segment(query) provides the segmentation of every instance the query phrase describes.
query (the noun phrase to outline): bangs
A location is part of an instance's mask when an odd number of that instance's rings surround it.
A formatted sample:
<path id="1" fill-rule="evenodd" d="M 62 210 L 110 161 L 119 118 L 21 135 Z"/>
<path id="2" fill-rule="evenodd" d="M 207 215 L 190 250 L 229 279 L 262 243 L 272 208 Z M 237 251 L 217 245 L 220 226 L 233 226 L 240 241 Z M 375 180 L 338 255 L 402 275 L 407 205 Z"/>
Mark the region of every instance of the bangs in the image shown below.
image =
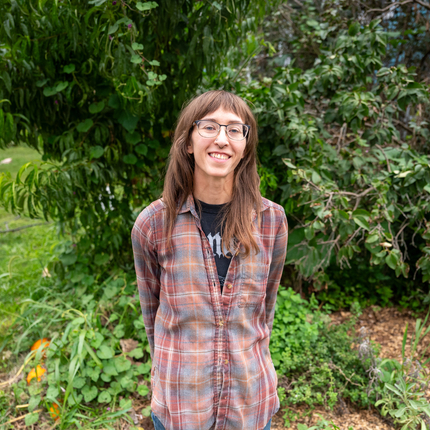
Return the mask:
<path id="1" fill-rule="evenodd" d="M 189 107 L 193 109 L 194 116 L 193 121 L 197 120 L 216 111 L 220 108 L 232 112 L 238 116 L 247 124 L 252 126 L 254 121 L 252 121 L 253 117 L 249 107 L 243 99 L 231 93 L 224 91 L 210 91 L 194 99 L 191 103 Z"/>

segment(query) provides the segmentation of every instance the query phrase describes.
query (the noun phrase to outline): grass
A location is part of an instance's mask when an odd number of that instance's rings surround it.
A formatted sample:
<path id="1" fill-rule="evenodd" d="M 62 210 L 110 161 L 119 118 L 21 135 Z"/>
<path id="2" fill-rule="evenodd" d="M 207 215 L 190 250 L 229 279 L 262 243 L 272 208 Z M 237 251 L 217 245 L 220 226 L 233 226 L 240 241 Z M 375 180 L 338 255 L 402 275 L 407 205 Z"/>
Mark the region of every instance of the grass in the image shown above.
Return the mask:
<path id="1" fill-rule="evenodd" d="M 35 150 L 26 146 L 19 146 L 15 147 L 11 147 L 7 149 L 0 149 L 0 161 L 8 158 L 12 158 L 11 164 L 0 164 L 0 174 L 3 173 L 10 172 L 13 177 L 15 177 L 21 167 L 26 163 L 30 161 L 37 160 L 41 160 L 41 155 Z"/>
<path id="2" fill-rule="evenodd" d="M 62 241 L 57 235 L 55 225 L 41 225 L 14 232 L 4 232 L 32 224 L 38 224 L 44 221 L 11 214 L 0 208 L 0 294 L 2 298 L 2 304 L 0 308 L 0 339 L 5 336 L 7 330 L 19 316 L 21 309 L 21 300 L 29 297 L 34 290 L 44 284 L 49 284 L 49 277 L 42 277 L 44 268 L 55 257 L 54 246 Z M 30 161 L 40 159 L 40 154 L 35 150 L 25 146 L 19 146 L 0 151 L 0 161 L 7 158 L 12 158 L 12 162 L 8 164 L 0 164 L 0 173 L 10 172 L 14 178 L 23 164 Z"/>

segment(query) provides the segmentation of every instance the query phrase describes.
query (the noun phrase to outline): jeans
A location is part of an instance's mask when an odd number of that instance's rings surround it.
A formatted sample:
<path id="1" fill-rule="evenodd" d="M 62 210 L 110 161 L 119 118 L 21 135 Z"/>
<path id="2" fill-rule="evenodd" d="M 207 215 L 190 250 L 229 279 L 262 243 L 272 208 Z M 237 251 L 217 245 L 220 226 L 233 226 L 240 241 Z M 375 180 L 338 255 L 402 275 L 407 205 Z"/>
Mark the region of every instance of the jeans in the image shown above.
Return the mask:
<path id="1" fill-rule="evenodd" d="M 151 412 L 151 416 L 154 424 L 155 430 L 165 430 L 164 426 L 162 424 L 153 412 Z M 271 424 L 271 418 L 268 423 L 265 427 L 264 430 L 270 430 Z"/>

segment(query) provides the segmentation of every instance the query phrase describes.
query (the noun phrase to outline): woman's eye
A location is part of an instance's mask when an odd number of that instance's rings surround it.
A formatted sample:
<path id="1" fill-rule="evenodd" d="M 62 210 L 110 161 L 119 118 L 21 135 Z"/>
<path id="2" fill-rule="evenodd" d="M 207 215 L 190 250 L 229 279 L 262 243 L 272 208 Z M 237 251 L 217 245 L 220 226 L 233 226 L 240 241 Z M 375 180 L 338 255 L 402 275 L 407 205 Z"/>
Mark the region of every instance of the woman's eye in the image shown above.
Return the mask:
<path id="1" fill-rule="evenodd" d="M 234 133 L 240 133 L 240 129 L 236 128 L 233 128 L 229 130 L 231 131 L 229 132 Z"/>
<path id="2" fill-rule="evenodd" d="M 205 127 L 204 125 L 204 129 L 209 131 L 213 131 L 216 130 L 214 126 L 210 125 L 206 125 Z"/>

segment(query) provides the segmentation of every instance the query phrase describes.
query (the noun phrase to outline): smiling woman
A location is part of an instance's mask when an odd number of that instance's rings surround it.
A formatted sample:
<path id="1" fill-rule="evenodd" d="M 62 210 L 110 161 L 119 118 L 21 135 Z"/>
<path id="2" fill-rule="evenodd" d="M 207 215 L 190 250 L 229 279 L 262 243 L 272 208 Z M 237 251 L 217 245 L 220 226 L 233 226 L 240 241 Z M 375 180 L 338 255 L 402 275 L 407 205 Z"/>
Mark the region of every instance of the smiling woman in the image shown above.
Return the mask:
<path id="1" fill-rule="evenodd" d="M 132 239 L 140 301 L 151 354 L 152 416 L 156 429 L 199 430 L 229 428 L 259 430 L 270 430 L 271 418 L 279 408 L 276 373 L 269 353 L 269 344 L 273 323 L 277 292 L 285 260 L 288 231 L 287 222 L 283 207 L 261 197 L 256 165 L 257 127 L 253 114 L 243 99 L 224 91 L 210 91 L 192 100 L 181 113 L 174 136 L 162 199 L 153 202 L 139 215 L 132 232 Z"/>

